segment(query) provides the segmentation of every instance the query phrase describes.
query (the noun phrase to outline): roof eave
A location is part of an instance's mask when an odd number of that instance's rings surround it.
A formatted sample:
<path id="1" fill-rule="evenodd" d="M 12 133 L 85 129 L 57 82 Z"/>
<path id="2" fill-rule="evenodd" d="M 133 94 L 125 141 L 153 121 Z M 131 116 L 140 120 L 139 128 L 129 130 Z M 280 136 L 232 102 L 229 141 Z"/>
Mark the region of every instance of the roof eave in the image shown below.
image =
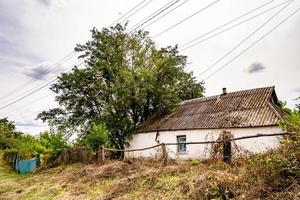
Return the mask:
<path id="1" fill-rule="evenodd" d="M 208 130 L 225 129 L 233 129 L 242 128 L 240 129 L 245 128 L 254 128 L 265 127 L 269 127 L 278 126 L 279 124 L 277 123 L 275 124 L 264 125 L 250 126 L 252 125 L 248 126 L 234 126 L 236 127 L 232 126 L 225 127 L 213 128 L 192 128 L 188 129 L 190 128 L 176 129 L 168 129 L 156 130 L 152 130 L 138 131 L 133 134 L 136 134 L 145 133 L 156 132 L 173 131 L 184 131 L 201 130 Z"/>

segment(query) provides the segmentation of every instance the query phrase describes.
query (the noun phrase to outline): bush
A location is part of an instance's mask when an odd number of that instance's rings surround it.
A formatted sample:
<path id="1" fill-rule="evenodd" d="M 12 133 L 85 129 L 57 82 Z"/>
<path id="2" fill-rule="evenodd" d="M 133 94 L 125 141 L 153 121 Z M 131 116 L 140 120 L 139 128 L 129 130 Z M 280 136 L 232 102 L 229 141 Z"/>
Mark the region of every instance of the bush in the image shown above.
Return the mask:
<path id="1" fill-rule="evenodd" d="M 43 153 L 46 149 L 46 148 L 40 145 L 38 140 L 34 137 L 30 135 L 25 135 L 19 139 L 12 139 L 13 142 L 12 147 L 12 148 L 16 150 L 20 159 L 32 159 L 35 155 L 37 153 Z"/>
<path id="2" fill-rule="evenodd" d="M 213 184 L 208 188 L 206 190 L 207 195 L 207 199 L 220 200 L 228 200 L 233 199 L 233 193 L 225 187 L 221 185 Z"/>
<path id="3" fill-rule="evenodd" d="M 58 133 L 53 133 L 46 131 L 41 133 L 40 133 L 38 137 L 39 143 L 41 146 L 45 148 L 45 152 L 44 150 L 42 157 L 41 155 L 41 160 L 42 162 L 46 162 L 55 160 L 59 155 L 62 149 L 68 147 L 70 147 L 69 146 L 66 139 L 60 134 Z"/>
<path id="4" fill-rule="evenodd" d="M 23 133 L 15 130 L 15 125 L 6 118 L 2 118 L 1 120 L 0 118 L 0 149 L 4 149 L 13 148 L 13 140 L 16 139 L 20 139 L 23 135 Z"/>
<path id="5" fill-rule="evenodd" d="M 6 162 L 11 165 L 13 161 L 13 155 L 18 152 L 17 151 L 16 149 L 6 149 L 2 151 L 2 159 Z"/>
<path id="6" fill-rule="evenodd" d="M 102 145 L 103 145 L 108 142 L 108 137 L 109 133 L 105 125 L 101 124 L 99 125 L 93 124 L 91 131 L 84 137 L 83 141 L 85 145 L 86 146 L 93 151 L 96 152 L 98 148 Z"/>
<path id="7" fill-rule="evenodd" d="M 4 152 L 3 157 L 7 162 L 11 162 L 13 154 L 17 152 L 19 159 L 25 160 L 29 159 L 33 159 L 37 153 L 41 153 L 41 161 L 47 161 L 51 159 L 55 159 L 59 154 L 62 148 L 69 147 L 65 138 L 60 134 L 45 132 L 40 133 L 38 137 L 35 137 L 31 135 L 26 135 L 21 132 L 15 130 L 15 127 L 13 123 L 4 118 L 5 119 L 0 119 L 0 149 L 3 149 Z"/>
<path id="8" fill-rule="evenodd" d="M 200 161 L 198 160 L 192 160 L 191 162 L 192 166 L 198 166 L 200 163 Z"/>
<path id="9" fill-rule="evenodd" d="M 295 184 L 295 180 L 299 180 L 300 175 L 300 113 L 297 111 L 291 111 L 291 113 L 285 116 L 283 120 L 280 123 L 281 127 L 286 131 L 293 134 L 288 136 L 282 141 L 281 145 L 278 149 L 270 151 L 266 153 L 262 153 L 251 156 L 248 160 L 246 165 L 247 171 L 245 179 L 249 185 L 254 185 L 258 183 L 262 184 L 261 191 L 256 191 L 257 197 L 263 197 L 263 195 L 267 195 L 264 191 L 270 191 L 282 193 L 283 191 L 287 192 L 287 188 L 291 188 L 292 185 Z"/>
<path id="10" fill-rule="evenodd" d="M 285 116 L 281 122 L 280 121 L 280 126 L 285 130 L 288 132 L 296 134 L 294 135 L 298 137 L 299 137 L 300 133 L 300 112 L 295 111 L 290 114 Z"/>

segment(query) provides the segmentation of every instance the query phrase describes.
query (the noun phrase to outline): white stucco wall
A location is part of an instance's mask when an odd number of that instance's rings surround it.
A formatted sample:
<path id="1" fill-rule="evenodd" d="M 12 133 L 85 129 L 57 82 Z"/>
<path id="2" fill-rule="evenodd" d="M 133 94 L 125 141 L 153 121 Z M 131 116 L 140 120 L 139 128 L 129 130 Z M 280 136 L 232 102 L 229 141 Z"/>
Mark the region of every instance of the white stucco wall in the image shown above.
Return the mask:
<path id="1" fill-rule="evenodd" d="M 166 131 L 161 131 L 158 138 L 160 143 L 177 143 L 177 136 L 186 135 L 186 142 L 196 142 L 212 140 L 216 140 L 220 134 L 225 130 L 230 132 L 235 138 L 245 136 L 255 135 L 259 133 L 263 134 L 280 133 L 284 132 L 278 127 L 275 126 L 271 127 L 263 127 L 243 128 L 221 129 L 194 130 Z M 261 137 L 235 141 L 235 144 L 232 145 L 233 149 L 233 155 L 238 153 L 234 147 L 235 145 L 243 152 L 247 152 L 256 153 L 266 151 L 270 149 L 278 147 L 280 143 L 281 136 L 274 136 L 270 137 Z M 210 154 L 209 153 L 211 148 L 211 144 L 202 144 L 198 145 L 194 144 L 189 144 L 191 145 L 187 145 L 187 154 L 178 154 L 177 150 L 177 146 L 173 145 L 171 146 L 167 146 L 168 153 L 171 158 L 194 159 L 208 158 Z M 135 134 L 130 142 L 130 147 L 127 149 L 131 149 L 142 148 L 152 146 L 159 143 L 155 141 L 156 137 L 156 132 L 149 132 L 147 133 L 141 133 Z M 133 152 L 126 153 L 126 156 L 131 157 L 152 157 L 159 156 L 161 151 L 161 147 L 157 148 L 143 151 Z"/>

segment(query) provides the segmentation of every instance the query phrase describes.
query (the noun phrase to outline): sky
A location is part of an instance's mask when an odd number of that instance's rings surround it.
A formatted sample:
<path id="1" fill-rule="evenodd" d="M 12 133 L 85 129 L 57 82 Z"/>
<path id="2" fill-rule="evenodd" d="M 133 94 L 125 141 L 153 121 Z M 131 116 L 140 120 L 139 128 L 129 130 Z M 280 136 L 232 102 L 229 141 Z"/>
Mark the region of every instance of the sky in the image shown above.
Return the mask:
<path id="1" fill-rule="evenodd" d="M 148 23 L 153 22 L 144 29 L 150 32 L 158 47 L 178 44 L 180 53 L 188 57 L 187 71 L 193 71 L 194 76 L 200 81 L 205 80 L 206 96 L 220 94 L 224 86 L 228 92 L 267 86 L 274 86 L 279 99 L 286 101 L 291 108 L 297 101 L 293 100 L 300 95 L 300 61 L 300 12 L 298 12 L 261 40 L 259 39 L 288 16 L 300 8 L 300 0 L 289 1 L 279 0 L 185 0 L 179 0 L 170 9 L 182 3 L 180 7 L 154 22 L 157 17 Z M 91 37 L 90 30 L 94 27 L 99 29 L 110 26 L 113 22 L 143 0 L 87 0 L 0 0 L 0 107 L 6 106 L 0 110 L 0 117 L 6 117 L 15 122 L 17 129 L 26 133 L 35 134 L 47 129 L 47 125 L 36 119 L 37 113 L 57 106 L 52 92 L 46 87 L 15 103 L 11 103 L 23 96 L 33 89 L 41 86 L 78 62 L 76 55 L 63 63 L 59 63 L 54 70 L 49 71 L 49 67 L 53 66 L 58 61 L 71 53 L 76 45 L 86 43 Z M 171 0 L 146 0 L 139 6 L 143 8 L 127 19 L 129 29 L 142 20 L 169 2 Z M 219 26 L 264 4 L 268 4 L 259 10 L 246 16 L 233 24 L 246 21 L 237 26 L 225 31 L 231 24 L 200 39 L 201 43 L 186 49 L 185 43 L 214 29 Z M 269 11 L 250 20 L 250 18 L 269 9 Z M 239 56 L 238 55 L 258 40 L 258 42 Z M 225 32 L 218 34 L 213 34 L 223 30 Z M 281 10 L 275 17 L 271 17 Z M 26 87 L 19 87 L 27 83 Z M 282 5 L 273 9 L 276 5 Z"/>

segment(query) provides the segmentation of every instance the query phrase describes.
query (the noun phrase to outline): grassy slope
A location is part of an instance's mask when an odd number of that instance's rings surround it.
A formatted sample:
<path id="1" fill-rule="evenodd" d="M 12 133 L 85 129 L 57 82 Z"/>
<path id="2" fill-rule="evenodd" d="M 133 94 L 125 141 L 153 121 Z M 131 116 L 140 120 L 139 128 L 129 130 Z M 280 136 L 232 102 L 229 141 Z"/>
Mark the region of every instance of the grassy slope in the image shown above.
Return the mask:
<path id="1" fill-rule="evenodd" d="M 191 199 L 219 198 L 234 195 L 236 199 L 294 199 L 300 190 L 299 184 L 290 187 L 288 192 L 267 192 L 264 183 L 245 181 L 246 171 L 242 164 L 227 165 L 219 162 L 210 164 L 199 164 L 194 162 L 188 161 L 177 163 L 173 161 L 169 163 L 167 167 L 162 167 L 160 162 L 140 160 L 126 160 L 124 161 L 112 161 L 104 165 L 87 165 L 77 164 L 59 167 L 40 171 L 30 175 L 19 175 L 12 172 L 8 172 L 1 164 L 0 169 L 0 199 L 107 199 Z"/>

